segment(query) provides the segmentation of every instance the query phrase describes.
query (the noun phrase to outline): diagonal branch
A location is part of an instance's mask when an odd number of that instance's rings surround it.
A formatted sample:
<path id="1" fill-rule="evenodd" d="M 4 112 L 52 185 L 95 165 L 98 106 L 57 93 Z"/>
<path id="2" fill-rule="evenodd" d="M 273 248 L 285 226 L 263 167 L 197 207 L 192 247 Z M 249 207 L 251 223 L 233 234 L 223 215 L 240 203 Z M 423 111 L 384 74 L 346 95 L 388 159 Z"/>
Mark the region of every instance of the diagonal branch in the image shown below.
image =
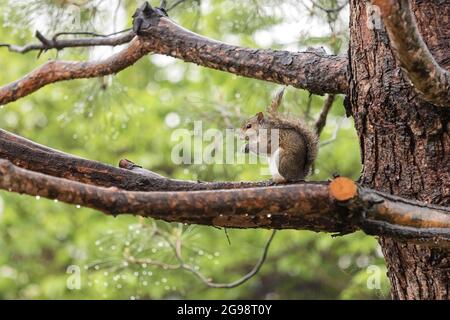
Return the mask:
<path id="1" fill-rule="evenodd" d="M 134 38 L 130 43 L 128 47 L 121 51 L 104 60 L 95 62 L 51 61 L 36 69 L 19 80 L 4 86 L 0 88 L 0 104 L 5 104 L 16 100 L 22 97 L 26 96 L 48 84 L 66 80 L 98 77 L 116 73 L 135 63 L 143 56 L 149 52 L 147 47 L 143 45 L 142 39 Z"/>
<path id="2" fill-rule="evenodd" d="M 296 87 L 306 89 L 313 93 L 321 94 L 326 93 L 346 93 L 348 88 L 347 69 L 348 57 L 332 55 L 316 50 L 301 52 L 294 52 L 279 50 L 266 50 L 245 48 L 228 44 L 201 36 L 183 28 L 165 16 L 159 16 L 149 5 L 138 10 L 144 11 L 143 22 L 135 18 L 133 28 L 137 34 L 147 39 L 147 43 L 153 52 L 164 54 L 200 65 L 244 76 Z"/>
<path id="3" fill-rule="evenodd" d="M 450 72 L 439 65 L 434 58 L 420 35 L 417 25 L 408 0 L 393 1 L 391 0 L 372 0 L 373 4 L 379 7 L 382 18 L 387 30 L 393 51 L 397 60 L 418 93 L 420 93 L 425 100 L 435 105 L 445 107 L 450 106 Z"/>
<path id="4" fill-rule="evenodd" d="M 199 278 L 203 283 L 209 287 L 214 288 L 223 288 L 228 289 L 237 287 L 243 284 L 255 276 L 260 270 L 264 264 L 266 260 L 270 246 L 274 237 L 276 233 L 276 230 L 273 230 L 266 243 L 263 249 L 263 253 L 257 262 L 249 272 L 238 279 L 229 283 L 218 283 L 214 282 L 205 276 L 193 267 L 189 265 L 186 267 L 184 264 L 184 269 L 191 272 Z"/>
<path id="5" fill-rule="evenodd" d="M 315 124 L 315 126 L 316 132 L 319 137 L 321 133 L 326 124 L 327 120 L 328 114 L 332 106 L 335 99 L 335 95 L 331 94 L 328 94 L 323 105 L 322 110 Z"/>
<path id="6" fill-rule="evenodd" d="M 0 88 L 0 105 L 6 104 L 28 95 L 48 84 L 66 80 L 97 77 L 116 73 L 132 65 L 142 57 L 150 52 L 164 54 L 203 66 L 243 76 L 306 89 L 313 93 L 319 94 L 328 93 L 346 93 L 348 88 L 347 71 L 348 57 L 331 55 L 317 51 L 293 52 L 278 50 L 265 50 L 245 48 L 228 44 L 207 38 L 186 30 L 161 13 L 161 9 L 148 7 L 138 9 L 134 21 L 134 31 L 140 35 L 133 39 L 124 50 L 102 61 L 80 62 L 51 61 L 36 69 L 21 79 Z M 124 42 L 132 36 L 131 31 L 116 38 L 88 39 L 78 39 L 80 45 L 86 45 L 90 42 L 94 45 L 102 41 L 102 46 L 105 42 L 119 39 Z M 47 49 L 53 45 L 58 49 L 65 48 L 60 41 L 76 41 L 74 40 L 50 40 L 42 45 Z M 31 45 L 30 50 L 42 50 L 41 46 Z"/>

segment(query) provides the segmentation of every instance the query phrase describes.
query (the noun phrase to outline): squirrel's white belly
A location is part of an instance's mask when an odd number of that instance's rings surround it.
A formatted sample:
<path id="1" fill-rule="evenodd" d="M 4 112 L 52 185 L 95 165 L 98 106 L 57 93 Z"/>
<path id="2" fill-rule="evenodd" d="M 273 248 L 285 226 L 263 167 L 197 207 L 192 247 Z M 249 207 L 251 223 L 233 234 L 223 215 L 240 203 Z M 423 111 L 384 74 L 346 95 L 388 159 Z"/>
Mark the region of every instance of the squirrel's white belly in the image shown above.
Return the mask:
<path id="1" fill-rule="evenodd" d="M 272 155 L 268 157 L 269 170 L 272 176 L 273 181 L 276 182 L 284 182 L 285 178 L 280 174 L 278 170 L 279 160 L 280 148 L 278 148 Z"/>

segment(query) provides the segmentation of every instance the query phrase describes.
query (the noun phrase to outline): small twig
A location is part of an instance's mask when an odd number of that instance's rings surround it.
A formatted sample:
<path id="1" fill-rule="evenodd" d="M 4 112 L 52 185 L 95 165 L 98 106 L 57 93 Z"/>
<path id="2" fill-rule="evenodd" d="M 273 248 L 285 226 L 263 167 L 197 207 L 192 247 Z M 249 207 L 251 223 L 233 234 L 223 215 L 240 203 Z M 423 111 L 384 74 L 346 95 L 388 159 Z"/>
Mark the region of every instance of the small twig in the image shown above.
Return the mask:
<path id="1" fill-rule="evenodd" d="M 179 0 L 177 1 L 176 1 L 166 9 L 166 12 L 168 12 L 176 7 L 182 3 L 186 1 L 187 0 Z"/>
<path id="2" fill-rule="evenodd" d="M 345 119 L 343 116 L 337 123 L 335 130 L 334 130 L 331 138 L 320 143 L 320 147 L 323 147 L 327 145 L 332 143 L 333 142 L 337 139 L 337 135 L 342 125 L 342 123 Z"/>
<path id="3" fill-rule="evenodd" d="M 29 44 L 22 46 L 13 45 L 4 43 L 0 43 L 0 47 L 7 47 L 10 52 L 25 53 L 36 50 L 43 51 L 54 49 L 61 50 L 65 48 L 74 47 L 106 46 L 115 46 L 130 42 L 136 34 L 129 29 L 107 35 L 103 35 L 90 32 L 61 32 L 54 35 L 52 39 L 48 39 L 39 32 L 36 32 L 36 36 L 41 43 L 37 43 Z M 93 37 L 87 38 L 65 39 L 58 39 L 59 36 L 68 34 L 81 34 L 90 35 Z"/>
<path id="4" fill-rule="evenodd" d="M 154 179 L 167 179 L 167 178 L 161 175 L 149 170 L 145 169 L 131 161 L 127 159 L 121 159 L 119 162 L 119 167 L 125 169 L 130 170 L 143 175 L 150 177 Z"/>
<path id="5" fill-rule="evenodd" d="M 311 1 L 312 5 L 317 8 L 327 13 L 328 14 L 333 13 L 337 13 L 341 11 L 346 5 L 347 7 L 348 1 L 346 1 L 341 5 L 340 5 L 334 8 L 326 8 L 318 4 L 314 1 Z"/>
<path id="6" fill-rule="evenodd" d="M 193 270 L 196 275 L 209 287 L 218 288 L 234 288 L 241 285 L 250 279 L 258 273 L 265 261 L 267 257 L 268 251 L 275 235 L 277 230 L 273 230 L 263 249 L 263 253 L 257 263 L 250 272 L 245 275 L 239 279 L 233 282 L 229 283 L 216 283 L 209 281 L 201 274 L 197 270 Z"/>
<path id="7" fill-rule="evenodd" d="M 310 120 L 311 119 L 311 115 L 312 99 L 313 95 L 310 91 L 309 93 L 306 108 L 306 110 L 304 112 L 304 117 L 306 120 Z"/>
<path id="8" fill-rule="evenodd" d="M 333 104 L 335 98 L 335 94 L 328 94 L 319 117 L 317 120 L 315 125 L 317 136 L 320 136 L 321 133 L 326 124 L 328 114 Z"/>
<path id="9" fill-rule="evenodd" d="M 56 41 L 57 39 L 58 38 L 63 35 L 89 35 L 93 37 L 98 37 L 105 38 L 110 37 L 115 35 L 120 34 L 127 32 L 131 30 L 131 28 L 127 28 L 122 30 L 108 34 L 101 34 L 93 32 L 86 31 L 74 32 L 59 32 L 55 34 L 52 38 L 52 40 Z"/>
<path id="10" fill-rule="evenodd" d="M 159 8 L 166 10 L 167 6 L 167 1 L 165 0 L 161 0 L 160 3 Z"/>
<path id="11" fill-rule="evenodd" d="M 169 264 L 151 259 L 145 258 L 146 259 L 141 259 L 129 256 L 127 252 L 123 253 L 127 262 L 137 264 L 145 264 L 173 270 L 180 269 L 190 272 L 202 281 L 206 286 L 213 288 L 234 288 L 246 282 L 257 274 L 266 260 L 269 249 L 277 230 L 273 230 L 263 249 L 263 252 L 260 258 L 252 270 L 239 279 L 229 283 L 216 283 L 201 273 L 193 266 L 184 262 L 182 255 L 182 246 L 181 235 L 178 235 L 174 244 L 170 239 L 169 235 L 159 229 L 155 229 L 155 234 L 163 239 L 171 248 L 179 264 Z"/>
<path id="12" fill-rule="evenodd" d="M 36 31 L 35 34 L 36 38 L 43 44 L 47 47 L 49 47 L 53 45 L 53 42 L 45 37 L 43 34 L 38 31 Z"/>
<path id="13" fill-rule="evenodd" d="M 228 283 L 217 283 L 213 282 L 193 267 L 187 264 L 181 264 L 181 268 L 185 270 L 190 272 L 199 278 L 203 283 L 209 287 L 214 288 L 228 288 L 226 289 L 234 288 L 241 285 L 246 282 L 257 274 L 266 260 L 269 248 L 276 233 L 276 230 L 273 230 L 263 249 L 263 252 L 260 258 L 256 264 L 252 269 L 252 270 L 238 280 Z"/>
<path id="14" fill-rule="evenodd" d="M 231 245 L 231 243 L 230 238 L 228 232 L 228 230 L 225 226 L 224 231 L 225 234 L 229 245 Z"/>
<path id="15" fill-rule="evenodd" d="M 116 28 L 117 22 L 118 13 L 122 4 L 122 0 L 118 0 L 117 3 L 117 5 L 114 11 L 113 22 L 113 28 L 114 32 L 116 32 Z"/>

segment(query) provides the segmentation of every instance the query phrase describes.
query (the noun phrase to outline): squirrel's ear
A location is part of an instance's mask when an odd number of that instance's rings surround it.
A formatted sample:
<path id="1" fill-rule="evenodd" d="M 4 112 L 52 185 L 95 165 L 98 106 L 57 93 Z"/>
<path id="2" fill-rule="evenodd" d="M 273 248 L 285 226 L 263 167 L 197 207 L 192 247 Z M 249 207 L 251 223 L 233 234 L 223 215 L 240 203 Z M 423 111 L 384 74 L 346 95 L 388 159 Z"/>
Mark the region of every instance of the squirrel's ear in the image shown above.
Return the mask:
<path id="1" fill-rule="evenodd" d="M 264 120 L 264 116 L 263 112 L 258 112 L 257 114 L 257 118 L 258 122 L 262 122 Z"/>

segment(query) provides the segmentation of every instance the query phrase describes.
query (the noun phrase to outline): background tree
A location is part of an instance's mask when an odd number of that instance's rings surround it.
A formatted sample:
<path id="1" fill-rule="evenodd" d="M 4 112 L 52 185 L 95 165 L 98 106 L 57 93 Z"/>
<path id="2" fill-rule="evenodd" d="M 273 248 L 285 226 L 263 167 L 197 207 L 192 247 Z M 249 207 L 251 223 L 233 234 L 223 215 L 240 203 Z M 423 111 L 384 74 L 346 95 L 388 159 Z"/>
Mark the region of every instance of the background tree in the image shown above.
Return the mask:
<path id="1" fill-rule="evenodd" d="M 396 240 L 382 237 L 381 242 L 387 259 L 394 298 L 447 298 L 448 268 L 448 253 L 444 247 L 448 236 L 448 209 L 427 204 L 447 205 L 448 191 L 448 110 L 448 72 L 441 68 L 449 51 L 445 46 L 446 25 L 433 24 L 423 31 L 417 12 L 436 12 L 438 4 L 412 4 L 421 33 L 433 56 L 429 55 L 418 35 L 406 44 L 396 35 L 407 30 L 414 36 L 415 23 L 408 19 L 409 6 L 403 1 L 397 5 L 380 1 L 378 7 L 389 31 L 388 37 L 376 10 L 365 3 L 350 2 L 350 48 L 348 57 L 327 55 L 323 52 L 303 47 L 308 43 L 322 43 L 336 53 L 346 46 L 346 37 L 340 32 L 337 18 L 346 6 L 338 3 L 308 3 L 307 7 L 327 20 L 332 34 L 323 38 L 305 37 L 295 45 L 307 52 L 298 54 L 240 49 L 213 43 L 183 31 L 152 10 L 136 18 L 134 26 L 141 36 L 132 40 L 126 50 L 101 64 L 76 64 L 50 63 L 19 82 L 0 89 L 3 104 L 27 95 L 16 103 L 24 115 L 5 107 L 4 127 L 54 147 L 83 156 L 99 153 L 98 160 L 115 162 L 118 157 L 131 158 L 138 163 L 167 175 L 204 180 L 217 180 L 221 176 L 229 179 L 246 180 L 257 177 L 256 168 L 217 166 L 204 166 L 188 170 L 170 165 L 170 145 L 163 145 L 160 133 L 164 128 L 178 126 L 181 119 L 213 118 L 219 128 L 235 123 L 245 108 L 260 110 L 269 100 L 269 84 L 241 78 L 172 61 L 159 70 L 141 57 L 151 51 L 164 53 L 213 68 L 306 89 L 314 93 L 347 93 L 346 112 L 356 120 L 364 169 L 360 181 L 362 185 L 406 197 L 401 199 L 358 187 L 358 196 L 338 209 L 335 201 L 328 197 L 328 184 L 306 184 L 278 188 L 281 195 L 299 191 L 285 210 L 300 218 L 290 226 L 319 230 L 347 232 L 360 227 L 371 234 L 395 236 Z M 97 290 L 122 297 L 121 292 L 125 285 L 139 297 L 159 297 L 187 294 L 169 283 L 165 269 L 191 273 L 209 286 L 211 282 L 199 272 L 198 258 L 214 261 L 216 254 L 197 247 L 203 241 L 188 239 L 199 234 L 184 226 L 149 225 L 141 221 L 123 233 L 114 232 L 95 243 L 104 259 L 93 263 L 92 279 L 78 294 L 95 294 Z M 284 231 L 280 237 L 288 236 L 274 251 L 282 254 L 273 260 L 279 270 L 286 270 L 289 277 L 296 276 L 298 286 L 280 293 L 281 283 L 294 283 L 271 269 L 258 283 L 254 281 L 236 289 L 211 293 L 225 297 L 257 297 L 252 292 L 271 297 L 308 297 L 325 283 L 327 287 L 318 297 L 373 297 L 381 294 L 376 290 L 367 290 L 366 277 L 377 268 L 364 269 L 371 261 L 370 255 L 359 255 L 355 263 L 362 271 L 344 276 L 331 262 L 329 270 L 318 275 L 316 266 L 337 258 L 342 250 L 348 254 L 339 257 L 340 268 L 348 270 L 352 265 L 352 258 L 348 253 L 360 251 L 364 242 L 354 242 L 355 234 L 338 239 L 295 232 L 295 246 L 285 251 L 283 243 L 292 243 L 292 233 Z M 2 161 L 2 188 L 52 198 L 114 212 L 129 211 L 169 219 L 147 208 L 132 210 L 126 192 L 119 192 L 125 203 L 116 202 L 117 189 L 101 190 L 95 185 L 125 187 L 100 175 L 72 168 L 44 166 L 37 155 L 47 153 L 54 159 L 66 157 L 3 132 L 1 155 L 26 171 Z M 229 2 L 213 2 L 199 7 L 207 12 L 193 22 L 188 3 L 179 4 L 188 10 L 173 17 L 183 25 L 213 38 L 226 38 L 227 30 L 233 35 L 230 42 L 254 48 L 272 34 L 266 29 L 288 18 L 266 11 L 271 6 L 256 3 L 252 9 Z M 352 144 L 351 127 L 342 127 L 335 142 L 321 149 L 314 178 L 323 181 L 337 171 L 342 175 L 357 177 L 356 164 L 360 159 L 348 152 Z M 47 292 L 44 285 L 31 287 L 27 278 L 22 281 L 24 287 L 12 290 L 7 279 L 4 291 L 13 296 L 62 296 L 65 286 L 65 275 L 60 273 Z M 80 98 L 72 94 L 81 83 L 72 82 L 46 87 L 33 95 L 27 96 L 47 83 L 67 79 L 105 75 L 119 71 L 135 61 L 139 64 L 122 72 L 114 79 L 103 77 L 96 88 L 90 83 Z M 299 91 L 288 94 L 288 103 L 293 107 L 303 100 L 305 118 L 317 118 L 322 104 L 320 98 Z M 8 203 L 22 205 L 22 210 L 6 206 L 5 242 L 11 243 L 16 237 L 13 232 L 18 213 L 25 210 L 23 202 L 7 194 Z M 312 201 L 323 199 L 324 211 L 336 214 L 308 218 L 306 208 L 296 205 L 295 201 Z M 193 208 L 180 206 L 173 212 L 184 210 L 194 214 L 168 220 L 208 223 Z M 55 249 L 43 250 L 33 236 L 30 252 L 55 262 Z M 131 32 L 118 36 L 76 41 L 84 46 L 111 40 L 130 42 Z M 252 226 L 287 227 L 287 220 L 279 220 L 277 212 L 261 210 L 275 214 L 272 219 L 260 220 Z M 40 43 L 30 49 L 62 48 L 62 41 L 42 36 L 38 34 Z M 100 128 L 110 133 L 114 143 L 106 145 L 89 123 L 103 118 Z M 205 241 L 214 248 L 216 240 L 226 245 L 224 232 L 207 229 Z M 99 5 L 75 4 L 92 23 L 92 13 L 99 13 Z M 29 60 L 3 52 L 16 66 L 23 65 L 22 75 L 29 70 Z M 127 17 L 134 7 L 119 1 L 113 12 L 115 22 L 121 11 Z M 311 247 L 310 257 L 299 262 L 289 253 Z M 55 111 L 65 130 L 53 129 L 47 117 Z M 46 2 L 65 22 L 65 4 Z M 157 178 L 124 162 L 131 175 L 147 175 L 146 182 Z M 255 249 L 246 249 L 238 235 L 234 231 L 229 239 L 246 253 Z M 47 104 L 39 119 L 30 126 L 20 126 L 37 115 L 36 108 Z M 228 221 L 212 220 L 214 224 L 239 226 L 239 214 Z M 1 271 L 12 279 L 20 275 L 14 267 L 7 265 Z M 98 236 L 98 229 L 105 226 L 93 222 L 91 228 L 83 228 L 83 232 Z M 62 266 L 69 260 L 83 260 L 83 250 L 70 257 L 62 255 Z M 405 236 L 426 242 L 426 246 L 397 241 Z M 226 184 L 200 184 L 188 188 L 226 188 Z M 143 140 L 144 131 L 149 131 L 150 146 L 130 142 Z M 240 192 L 243 202 L 256 195 L 249 189 Z M 6 16 L 4 25 L 8 26 L 14 14 L 24 13 L 16 8 Z M 164 277 L 151 281 L 155 268 L 162 268 Z M 325 140 L 336 131 L 328 125 L 321 138 Z M 187 186 L 164 180 L 167 188 L 182 188 Z M 26 247 L 22 242 L 19 248 L 8 246 L 16 256 Z M 342 117 L 343 110 L 333 108 L 331 118 Z M 269 192 L 276 197 L 275 187 L 265 187 L 256 192 Z M 374 240 L 365 238 L 368 244 L 366 253 L 373 252 Z M 348 213 L 367 213 L 355 222 Z M 305 9 L 287 1 L 284 9 Z M 222 58 L 234 50 L 237 54 L 231 62 Z M 185 99 L 186 92 L 198 94 L 196 101 Z M 165 193 L 147 193 L 147 197 L 157 200 Z M 69 222 L 65 235 L 78 233 Z M 244 274 L 232 258 L 230 265 L 237 269 L 236 274 Z M 3 83 L 15 80 L 18 75 L 8 74 Z M 38 128 L 46 131 L 41 140 L 35 135 Z M 70 113 L 60 99 L 75 106 Z M 246 210 L 254 211 L 259 204 L 253 201 Z M 441 13 L 449 7 L 445 2 L 438 7 Z M 213 85 L 206 91 L 203 84 L 206 80 Z M 219 200 L 223 194 L 219 191 L 211 193 Z M 61 236 L 61 223 L 56 223 L 57 234 Z M 200 257 L 185 257 L 190 250 Z M 418 199 L 423 203 L 409 202 L 406 198 Z M 284 265 L 284 257 L 296 260 Z M 202 107 L 197 112 L 185 105 Z M 76 224 L 80 218 L 67 215 Z M 78 180 L 88 185 L 74 184 L 71 180 Z M 43 208 L 58 206 L 46 202 Z M 180 115 L 180 106 L 189 112 Z M 79 210 L 65 206 L 64 211 Z M 37 14 L 43 3 L 34 8 Z M 143 186 L 151 191 L 152 183 Z M 106 102 L 104 111 L 97 109 Z M 442 30 L 438 35 L 430 30 Z M 156 148 L 162 152 L 147 152 Z M 178 287 L 184 281 L 174 281 Z M 159 63 L 152 55 L 152 63 Z M 332 96 L 324 104 L 329 106 Z M 400 72 L 400 63 L 406 72 Z M 224 211 L 232 209 L 225 204 Z M 417 91 L 409 83 L 411 79 Z"/>

